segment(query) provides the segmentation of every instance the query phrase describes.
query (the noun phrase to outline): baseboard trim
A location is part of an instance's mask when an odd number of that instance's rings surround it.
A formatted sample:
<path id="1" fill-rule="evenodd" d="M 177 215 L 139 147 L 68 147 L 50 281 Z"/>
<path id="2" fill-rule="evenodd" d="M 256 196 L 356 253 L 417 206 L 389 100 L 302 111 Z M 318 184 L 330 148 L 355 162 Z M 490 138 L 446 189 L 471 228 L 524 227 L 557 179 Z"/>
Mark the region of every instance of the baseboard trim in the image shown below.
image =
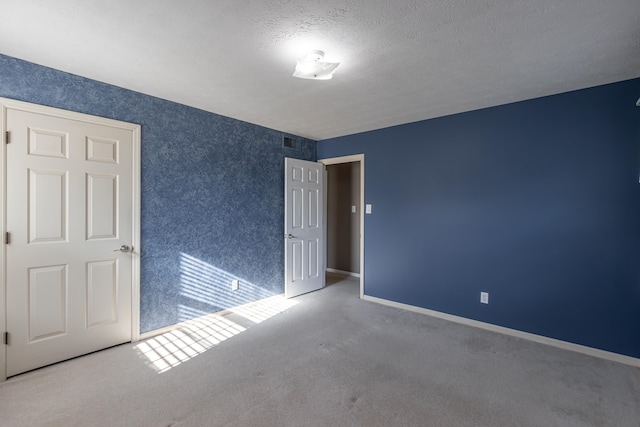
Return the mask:
<path id="1" fill-rule="evenodd" d="M 345 276 L 357 277 L 357 278 L 361 277 L 359 273 L 350 272 L 336 269 L 330 268 L 325 268 L 326 272 L 337 274 Z"/>
<path id="2" fill-rule="evenodd" d="M 191 322 L 196 322 L 214 317 L 218 317 L 227 315 L 238 309 L 248 308 L 258 304 L 267 302 L 272 299 L 280 299 L 284 298 L 284 294 L 278 294 L 273 296 L 262 299 L 231 308 L 223 310 L 203 316 L 178 323 L 143 333 L 139 334 L 139 340 L 142 341 L 180 328 L 186 326 Z"/>
<path id="3" fill-rule="evenodd" d="M 363 300 L 402 309 L 438 318 L 465 325 L 503 334 L 551 346 L 566 350 L 572 351 L 614 362 L 640 368 L 640 359 L 611 352 L 564 341 L 542 336 L 466 318 L 419 307 L 370 296 L 364 295 Z"/>

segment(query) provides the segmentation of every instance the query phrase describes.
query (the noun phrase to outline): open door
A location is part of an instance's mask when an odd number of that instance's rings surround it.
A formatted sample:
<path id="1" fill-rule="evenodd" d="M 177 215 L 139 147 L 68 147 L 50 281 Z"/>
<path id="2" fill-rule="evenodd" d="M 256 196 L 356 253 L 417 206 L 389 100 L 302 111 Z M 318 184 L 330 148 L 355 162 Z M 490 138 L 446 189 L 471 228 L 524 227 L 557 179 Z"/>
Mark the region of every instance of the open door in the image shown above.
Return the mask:
<path id="1" fill-rule="evenodd" d="M 285 248 L 285 297 L 289 298 L 320 289 L 325 286 L 325 264 L 324 197 L 324 165 L 312 162 L 289 158 L 285 158 L 285 224 L 284 228 Z"/>

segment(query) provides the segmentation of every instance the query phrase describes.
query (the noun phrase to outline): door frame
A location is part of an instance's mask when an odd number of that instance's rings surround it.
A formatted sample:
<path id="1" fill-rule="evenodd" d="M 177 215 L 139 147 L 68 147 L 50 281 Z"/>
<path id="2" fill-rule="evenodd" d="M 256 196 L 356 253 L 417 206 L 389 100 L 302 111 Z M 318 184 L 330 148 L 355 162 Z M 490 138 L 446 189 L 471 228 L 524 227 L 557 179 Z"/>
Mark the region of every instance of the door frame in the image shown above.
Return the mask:
<path id="1" fill-rule="evenodd" d="M 138 341 L 140 337 L 140 216 L 141 206 L 140 201 L 141 185 L 141 125 L 101 117 L 87 114 L 0 97 L 0 133 L 1 137 L 0 160 L 0 227 L 1 231 L 0 258 L 0 264 L 2 268 L 2 274 L 0 278 L 0 334 L 2 335 L 0 355 L 0 382 L 6 381 L 6 346 L 4 342 L 4 333 L 6 329 L 6 277 L 6 247 L 5 238 L 7 231 L 7 151 L 6 134 L 7 110 L 11 109 L 52 116 L 64 119 L 87 122 L 132 131 L 132 198 L 133 213 L 132 220 L 132 235 L 130 240 L 134 249 L 132 253 L 132 275 L 131 334 L 132 342 Z"/>
<path id="2" fill-rule="evenodd" d="M 364 299 L 364 278 L 365 274 L 364 251 L 364 225 L 365 213 L 364 215 L 365 200 L 364 196 L 365 192 L 365 155 L 363 154 L 359 154 L 322 159 L 319 159 L 318 162 L 324 164 L 325 166 L 332 165 L 356 162 L 360 162 L 360 207 L 359 211 L 360 219 L 360 231 L 359 235 L 360 253 L 360 289 L 359 293 L 360 299 Z M 325 223 L 325 259 L 327 259 L 327 255 L 328 245 L 326 245 L 327 237 L 327 202 L 328 186 L 326 181 L 328 174 L 325 174 L 325 213 L 324 217 Z"/>

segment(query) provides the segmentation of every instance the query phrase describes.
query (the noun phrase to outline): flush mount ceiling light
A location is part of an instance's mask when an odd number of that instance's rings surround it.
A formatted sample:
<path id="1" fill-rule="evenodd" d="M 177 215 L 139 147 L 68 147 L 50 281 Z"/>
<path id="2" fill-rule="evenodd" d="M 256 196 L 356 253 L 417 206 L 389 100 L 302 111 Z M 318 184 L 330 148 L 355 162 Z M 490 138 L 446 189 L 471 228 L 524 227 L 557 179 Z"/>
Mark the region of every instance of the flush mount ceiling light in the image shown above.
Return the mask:
<path id="1" fill-rule="evenodd" d="M 297 78 L 319 80 L 326 80 L 331 79 L 335 70 L 339 65 L 340 63 L 323 62 L 324 52 L 319 50 L 313 50 L 306 55 L 305 57 L 298 60 L 293 76 Z"/>

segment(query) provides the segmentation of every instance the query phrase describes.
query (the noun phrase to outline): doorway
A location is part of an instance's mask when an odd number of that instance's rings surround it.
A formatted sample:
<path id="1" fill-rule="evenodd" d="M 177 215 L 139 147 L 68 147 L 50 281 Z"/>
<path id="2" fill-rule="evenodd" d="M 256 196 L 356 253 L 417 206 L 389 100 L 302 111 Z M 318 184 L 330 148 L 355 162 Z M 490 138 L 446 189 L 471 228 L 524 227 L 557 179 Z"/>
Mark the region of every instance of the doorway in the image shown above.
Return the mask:
<path id="1" fill-rule="evenodd" d="M 319 160 L 326 168 L 325 202 L 326 210 L 325 218 L 326 224 L 326 272 L 359 278 L 360 284 L 360 299 L 364 294 L 364 154 L 340 157 Z"/>

